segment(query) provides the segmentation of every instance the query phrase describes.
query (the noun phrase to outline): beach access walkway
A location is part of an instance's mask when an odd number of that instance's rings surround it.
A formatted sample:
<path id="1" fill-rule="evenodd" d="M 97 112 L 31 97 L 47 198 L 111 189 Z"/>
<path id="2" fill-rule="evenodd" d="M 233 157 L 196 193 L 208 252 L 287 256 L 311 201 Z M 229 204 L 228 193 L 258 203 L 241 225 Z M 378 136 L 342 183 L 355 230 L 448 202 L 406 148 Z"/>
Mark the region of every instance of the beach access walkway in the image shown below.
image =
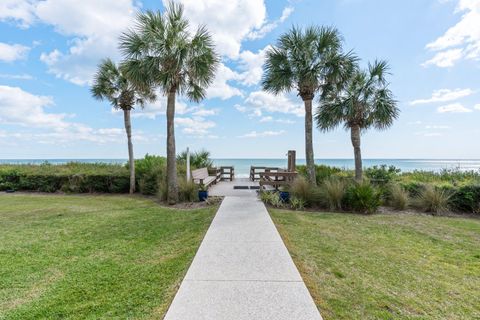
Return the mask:
<path id="1" fill-rule="evenodd" d="M 216 192 L 228 192 L 221 205 L 165 317 L 166 320 L 249 320 L 274 319 L 317 320 L 322 318 L 268 213 L 263 203 L 257 199 L 255 190 L 239 190 L 231 191 L 227 186 L 219 184 Z"/>

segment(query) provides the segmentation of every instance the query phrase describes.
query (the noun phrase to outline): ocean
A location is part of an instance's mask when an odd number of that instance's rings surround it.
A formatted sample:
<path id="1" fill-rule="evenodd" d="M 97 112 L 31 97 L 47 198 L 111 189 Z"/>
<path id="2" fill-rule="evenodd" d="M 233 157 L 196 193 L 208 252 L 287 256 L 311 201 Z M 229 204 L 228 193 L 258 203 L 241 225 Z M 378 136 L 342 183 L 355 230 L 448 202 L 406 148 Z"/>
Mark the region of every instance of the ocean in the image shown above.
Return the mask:
<path id="1" fill-rule="evenodd" d="M 437 172 L 443 169 L 454 169 L 462 171 L 480 171 L 480 159 L 471 160 L 465 159 L 369 159 L 364 159 L 363 162 L 364 167 L 370 167 L 376 165 L 392 165 L 400 169 L 404 172 L 408 172 L 416 170 L 435 171 Z M 260 166 L 277 167 L 286 168 L 288 159 L 213 159 L 215 166 L 235 166 L 235 175 L 238 177 L 248 177 L 251 165 Z M 0 160 L 0 164 L 4 163 L 25 164 L 40 164 L 44 162 L 48 162 L 52 164 L 64 164 L 68 162 L 99 163 L 112 163 L 121 164 L 126 163 L 127 159 L 10 159 Z M 354 159 L 316 159 L 315 163 L 338 167 L 344 169 L 354 169 Z M 297 165 L 305 164 L 305 159 L 297 159 Z"/>

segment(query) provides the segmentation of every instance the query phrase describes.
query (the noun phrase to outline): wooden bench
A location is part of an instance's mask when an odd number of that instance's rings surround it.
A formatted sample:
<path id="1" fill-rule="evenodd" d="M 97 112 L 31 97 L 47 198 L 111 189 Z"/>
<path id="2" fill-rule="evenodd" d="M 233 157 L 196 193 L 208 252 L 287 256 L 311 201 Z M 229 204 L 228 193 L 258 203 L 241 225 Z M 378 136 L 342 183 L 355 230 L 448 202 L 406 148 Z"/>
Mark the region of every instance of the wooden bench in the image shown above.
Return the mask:
<path id="1" fill-rule="evenodd" d="M 216 183 L 219 176 L 217 174 L 213 175 L 209 175 L 209 172 L 207 168 L 201 168 L 192 171 L 192 178 L 194 182 L 194 183 L 198 184 L 207 188 L 209 186 Z"/>

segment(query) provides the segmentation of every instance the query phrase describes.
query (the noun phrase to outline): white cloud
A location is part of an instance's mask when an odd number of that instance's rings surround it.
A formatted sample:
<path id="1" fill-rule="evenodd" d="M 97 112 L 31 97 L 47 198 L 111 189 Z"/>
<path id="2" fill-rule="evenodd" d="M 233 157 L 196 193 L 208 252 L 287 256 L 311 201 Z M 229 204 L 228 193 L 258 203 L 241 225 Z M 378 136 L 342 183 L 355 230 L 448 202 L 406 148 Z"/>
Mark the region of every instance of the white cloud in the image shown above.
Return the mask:
<path id="1" fill-rule="evenodd" d="M 480 112 L 480 104 L 478 104 L 474 106 L 475 111 L 476 110 L 479 110 Z"/>
<path id="2" fill-rule="evenodd" d="M 23 73 L 25 74 L 0 74 L 0 78 L 6 79 L 23 80 L 33 80 L 34 78 L 33 76 Z"/>
<path id="3" fill-rule="evenodd" d="M 203 136 L 208 136 L 210 129 L 216 126 L 215 122 L 207 120 L 202 117 L 197 117 L 195 116 L 190 118 L 188 117 L 179 117 L 175 118 L 175 122 L 178 126 L 182 127 L 182 132 L 188 135 Z"/>
<path id="4" fill-rule="evenodd" d="M 263 38 L 264 36 L 273 30 L 280 24 L 284 22 L 291 14 L 294 10 L 294 8 L 290 6 L 289 6 L 285 8 L 284 9 L 280 18 L 274 21 L 269 23 L 265 23 L 260 29 L 250 32 L 247 37 L 252 40 L 257 39 Z"/>
<path id="5" fill-rule="evenodd" d="M 239 138 L 255 138 L 268 137 L 281 135 L 285 133 L 284 129 L 279 131 L 264 131 L 262 132 L 252 131 L 246 134 L 239 136 Z"/>
<path id="6" fill-rule="evenodd" d="M 119 57 L 118 49 L 118 37 L 133 21 L 133 16 L 139 7 L 132 4 L 132 0 L 105 0 L 101 1 L 91 0 L 78 1 L 74 0 L 46 0 L 37 3 L 35 7 L 35 15 L 39 21 L 53 26 L 58 33 L 68 37 L 72 37 L 68 51 L 62 52 L 57 49 L 41 55 L 41 60 L 49 67 L 49 72 L 60 78 L 64 79 L 79 85 L 85 85 L 90 83 L 98 63 L 102 58 L 109 56 L 115 59 Z"/>
<path id="7" fill-rule="evenodd" d="M 219 98 L 225 100 L 231 98 L 235 96 L 243 96 L 242 92 L 237 88 L 233 87 L 229 82 L 241 79 L 240 75 L 226 66 L 222 62 L 218 67 L 213 83 L 208 87 L 207 92 L 207 98 Z"/>
<path id="8" fill-rule="evenodd" d="M 220 112 L 219 111 L 218 109 L 209 109 L 199 108 L 199 109 L 191 114 L 194 116 L 201 117 L 212 116 L 216 115 Z"/>
<path id="9" fill-rule="evenodd" d="M 34 13 L 34 5 L 35 1 L 31 0 L 2 0 L 0 3 L 0 21 L 13 21 L 19 24 L 22 28 L 26 28 L 35 20 Z"/>
<path id="10" fill-rule="evenodd" d="M 270 46 L 268 46 L 255 53 L 248 50 L 242 51 L 239 56 L 239 68 L 242 72 L 238 77 L 241 83 L 248 86 L 253 85 L 259 84 L 263 74 L 263 66 L 266 52 Z"/>
<path id="11" fill-rule="evenodd" d="M 433 64 L 439 67 L 451 67 L 461 59 L 467 59 L 476 60 L 480 59 L 480 1 L 476 0 L 459 0 L 456 8 L 455 13 L 463 13 L 458 23 L 446 31 L 446 33 L 427 45 L 427 49 L 436 52 L 435 56 L 430 60 L 425 63 L 425 65 Z"/>
<path id="12" fill-rule="evenodd" d="M 245 101 L 245 112 L 251 112 L 257 116 L 262 116 L 263 112 L 278 113 L 293 114 L 297 116 L 304 116 L 304 108 L 300 100 L 298 101 L 293 101 L 285 94 L 274 95 L 263 91 L 255 91 L 251 92 Z"/>
<path id="13" fill-rule="evenodd" d="M 233 59 L 237 58 L 240 51 L 242 41 L 254 30 L 258 30 L 264 25 L 266 17 L 266 8 L 263 0 L 230 0 L 226 1 L 212 0 L 178 0 L 185 5 L 185 14 L 192 26 L 207 25 L 216 43 L 218 52 L 223 55 Z M 164 5 L 168 4 L 168 0 L 163 0 Z"/>
<path id="14" fill-rule="evenodd" d="M 444 89 L 436 90 L 432 93 L 432 97 L 427 99 L 421 99 L 415 100 L 410 103 L 412 105 L 424 104 L 440 102 L 444 102 L 453 101 L 465 97 L 472 95 L 474 92 L 473 90 L 468 88 L 466 89 L 461 89 Z"/>
<path id="15" fill-rule="evenodd" d="M 465 107 L 462 104 L 458 103 L 455 103 L 444 106 L 438 107 L 437 110 L 440 113 L 467 113 L 472 112 L 472 110 Z"/>
<path id="16" fill-rule="evenodd" d="M 271 116 L 263 116 L 259 121 L 259 122 L 264 123 L 269 122 L 273 122 L 287 124 L 294 124 L 295 122 L 295 121 L 288 119 L 276 119 Z"/>
<path id="17" fill-rule="evenodd" d="M 16 132 L 11 134 L 3 133 L 14 138 L 52 144 L 59 143 L 68 143 L 83 140 L 97 143 L 118 142 L 123 142 L 125 138 L 124 131 L 118 128 L 105 128 L 95 129 L 81 123 L 67 121 L 75 115 L 60 113 L 50 113 L 45 110 L 55 105 L 52 97 L 36 95 L 25 91 L 18 87 L 0 86 L 0 123 L 20 126 L 30 130 L 39 130 L 42 132 Z M 138 134 L 136 137 L 141 138 Z"/>
<path id="18" fill-rule="evenodd" d="M 30 49 L 29 47 L 18 44 L 9 44 L 1 42 L 0 43 L 0 61 L 7 62 L 13 62 L 13 61 L 25 59 Z"/>
<path id="19" fill-rule="evenodd" d="M 442 125 L 428 125 L 424 127 L 426 128 L 424 129 L 448 129 L 452 128 L 450 126 Z"/>

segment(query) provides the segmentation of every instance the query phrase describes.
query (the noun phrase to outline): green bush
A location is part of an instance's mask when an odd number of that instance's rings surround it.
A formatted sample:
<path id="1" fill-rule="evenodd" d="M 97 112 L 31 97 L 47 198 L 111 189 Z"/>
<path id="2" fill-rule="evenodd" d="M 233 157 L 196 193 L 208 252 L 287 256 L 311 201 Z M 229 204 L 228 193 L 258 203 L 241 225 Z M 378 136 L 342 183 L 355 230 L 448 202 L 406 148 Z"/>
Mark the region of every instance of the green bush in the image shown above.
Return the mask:
<path id="1" fill-rule="evenodd" d="M 82 163 L 69 163 L 61 165 L 53 165 L 46 163 L 39 165 L 0 165 L 0 191 L 9 190 L 46 192 L 55 192 L 59 191 L 81 193 L 91 192 L 106 193 L 125 193 L 129 191 L 129 172 L 123 165 L 95 163 L 94 164 Z"/>
<path id="2" fill-rule="evenodd" d="M 266 204 L 268 204 L 274 207 L 278 207 L 280 208 L 284 206 L 284 203 L 281 198 L 278 192 L 277 192 L 264 191 L 260 192 L 260 199 Z"/>
<path id="3" fill-rule="evenodd" d="M 386 185 L 396 178 L 396 176 L 402 171 L 394 166 L 381 165 L 379 166 L 375 166 L 365 169 L 365 176 L 369 178 L 372 183 L 380 185 Z"/>
<path id="4" fill-rule="evenodd" d="M 305 209 L 306 204 L 305 200 L 298 198 L 294 196 L 290 200 L 290 207 L 294 210 L 301 210 Z"/>
<path id="5" fill-rule="evenodd" d="M 319 185 L 325 180 L 330 177 L 335 175 L 340 174 L 344 171 L 343 170 L 339 168 L 327 166 L 325 165 L 315 165 L 316 175 L 316 179 L 317 185 Z M 307 177 L 307 173 L 306 166 L 304 165 L 300 165 L 296 167 L 296 169 L 300 176 Z"/>
<path id="6" fill-rule="evenodd" d="M 356 183 L 348 187 L 346 191 L 344 199 L 344 203 L 345 207 L 354 211 L 364 213 L 371 214 L 376 212 L 381 204 L 381 195 L 379 191 L 373 186 L 366 182 L 361 183 Z"/>
<path id="7" fill-rule="evenodd" d="M 210 152 L 202 149 L 202 150 L 196 152 L 192 152 L 190 155 L 190 164 L 192 169 L 205 168 L 205 167 L 209 168 L 213 166 L 213 162 L 210 157 Z M 177 162 L 180 164 L 186 165 L 187 154 L 186 150 L 177 155 Z"/>
<path id="8" fill-rule="evenodd" d="M 159 189 L 159 184 L 165 179 L 166 175 L 166 158 L 158 156 L 150 155 L 146 154 L 144 158 L 135 160 L 136 179 L 137 181 L 139 191 L 143 194 L 150 195 L 154 195 L 158 193 Z"/>
<path id="9" fill-rule="evenodd" d="M 417 198 L 416 197 L 415 206 L 423 210 L 423 211 L 432 213 L 436 214 L 448 211 L 450 207 L 449 202 L 451 197 L 451 193 L 444 189 L 438 188 L 431 185 L 427 185 Z"/>
<path id="10" fill-rule="evenodd" d="M 476 213 L 480 213 L 480 184 L 476 185 L 468 185 L 460 187 L 453 192 L 450 201 L 453 210 L 463 212 Z"/>

